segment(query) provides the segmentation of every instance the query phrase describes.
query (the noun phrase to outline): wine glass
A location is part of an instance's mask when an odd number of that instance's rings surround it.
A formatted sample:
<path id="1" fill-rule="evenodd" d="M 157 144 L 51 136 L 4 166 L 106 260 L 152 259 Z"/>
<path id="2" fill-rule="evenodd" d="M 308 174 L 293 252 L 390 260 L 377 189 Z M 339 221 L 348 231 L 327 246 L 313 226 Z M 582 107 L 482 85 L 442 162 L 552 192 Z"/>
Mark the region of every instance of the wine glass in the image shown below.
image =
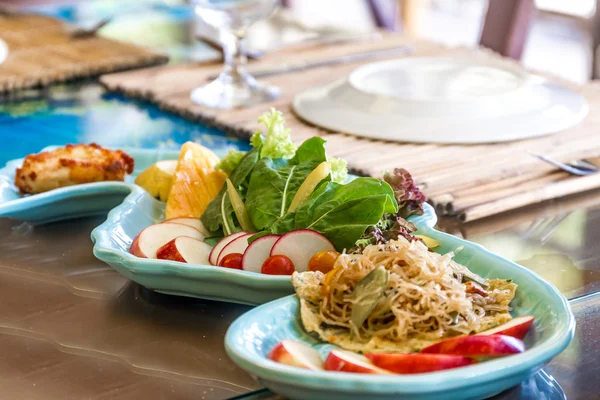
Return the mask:
<path id="1" fill-rule="evenodd" d="M 192 91 L 190 96 L 193 102 L 207 107 L 228 109 L 247 106 L 275 99 L 280 95 L 277 87 L 261 83 L 252 77 L 243 67 L 247 61 L 240 44 L 251 24 L 272 14 L 279 5 L 279 0 L 192 0 L 192 4 L 197 15 L 205 22 L 219 31 L 219 38 L 222 43 L 225 63 L 225 68 L 215 80 Z"/>

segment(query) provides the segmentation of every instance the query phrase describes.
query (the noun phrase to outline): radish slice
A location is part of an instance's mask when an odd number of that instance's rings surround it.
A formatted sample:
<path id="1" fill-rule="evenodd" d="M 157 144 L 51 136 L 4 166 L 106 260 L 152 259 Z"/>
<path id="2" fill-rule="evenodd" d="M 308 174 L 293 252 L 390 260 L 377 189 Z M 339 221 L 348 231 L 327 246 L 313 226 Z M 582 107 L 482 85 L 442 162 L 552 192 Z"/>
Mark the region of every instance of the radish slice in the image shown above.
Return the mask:
<path id="1" fill-rule="evenodd" d="M 244 232 L 236 232 L 221 239 L 215 246 L 211 252 L 209 256 L 209 261 L 211 265 L 218 265 L 217 261 L 220 253 L 223 249 L 226 246 L 232 241 L 237 238 L 248 233 Z"/>
<path id="2" fill-rule="evenodd" d="M 242 264 L 243 270 L 252 272 L 261 273 L 262 266 L 266 259 L 269 258 L 272 247 L 280 237 L 279 235 L 266 235 L 257 239 L 250 244 L 244 253 Z"/>
<path id="3" fill-rule="evenodd" d="M 187 225 L 172 223 L 163 223 L 152 225 L 141 231 L 131 244 L 130 253 L 138 257 L 147 258 L 156 258 L 158 249 L 175 238 L 181 236 L 188 236 L 200 240 L 204 238 L 202 234 L 196 229 Z"/>
<path id="4" fill-rule="evenodd" d="M 188 217 L 179 217 L 177 218 L 173 218 L 165 221 L 162 223 L 175 223 L 182 224 L 194 227 L 199 231 L 206 237 L 210 237 L 210 232 L 205 228 L 200 219 L 196 218 Z"/>
<path id="5" fill-rule="evenodd" d="M 200 265 L 206 265 L 209 263 L 208 258 L 211 251 L 212 247 L 200 240 L 186 236 L 179 236 L 161 247 L 157 252 L 157 258 L 182 262 Z"/>
<path id="6" fill-rule="evenodd" d="M 252 236 L 250 232 L 237 237 L 226 245 L 221 251 L 217 259 L 217 265 L 219 265 L 224 257 L 229 254 L 235 253 L 239 253 L 243 254 L 248 247 L 248 238 Z"/>
<path id="7" fill-rule="evenodd" d="M 282 236 L 273 246 L 270 255 L 284 255 L 291 259 L 297 272 L 304 272 L 308 270 L 308 265 L 309 261 L 313 255 L 321 251 L 331 250 L 335 250 L 333 244 L 324 236 L 318 232 L 307 229 L 302 229 L 289 232 Z"/>

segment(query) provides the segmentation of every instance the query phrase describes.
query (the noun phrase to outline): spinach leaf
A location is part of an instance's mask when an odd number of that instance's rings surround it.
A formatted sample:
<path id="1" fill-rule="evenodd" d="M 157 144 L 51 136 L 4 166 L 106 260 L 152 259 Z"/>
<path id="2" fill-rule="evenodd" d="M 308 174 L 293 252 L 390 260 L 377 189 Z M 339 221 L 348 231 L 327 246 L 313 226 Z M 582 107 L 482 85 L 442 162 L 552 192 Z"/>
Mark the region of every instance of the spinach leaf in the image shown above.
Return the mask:
<path id="1" fill-rule="evenodd" d="M 325 141 L 317 136 L 304 142 L 298 149 L 294 157 L 291 160 L 264 158 L 258 162 L 252 172 L 245 202 L 248 213 L 253 224 L 258 230 L 267 229 L 276 221 L 285 215 L 296 193 L 308 175 L 322 162 L 326 160 L 324 145 Z"/>
<path id="2" fill-rule="evenodd" d="M 338 250 L 352 247 L 358 238 L 363 234 L 367 227 L 378 222 L 384 213 L 396 213 L 397 205 L 391 187 L 386 183 L 374 178 L 358 178 L 347 184 L 343 185 L 333 182 L 327 182 L 320 184 L 310 197 L 305 200 L 294 213 L 288 213 L 274 223 L 271 228 L 272 233 L 281 234 L 297 229 L 305 228 L 314 230 L 323 234 L 330 240 Z"/>
<path id="3" fill-rule="evenodd" d="M 211 201 L 201 218 L 203 224 L 211 233 L 221 233 L 225 236 L 242 230 L 236 218 L 230 201 L 227 195 L 227 187 L 224 185 L 217 197 Z M 246 154 L 242 159 L 237 167 L 230 176 L 232 183 L 241 190 L 241 195 L 244 196 L 248 186 L 251 173 L 259 159 L 260 147 L 257 147 Z"/>

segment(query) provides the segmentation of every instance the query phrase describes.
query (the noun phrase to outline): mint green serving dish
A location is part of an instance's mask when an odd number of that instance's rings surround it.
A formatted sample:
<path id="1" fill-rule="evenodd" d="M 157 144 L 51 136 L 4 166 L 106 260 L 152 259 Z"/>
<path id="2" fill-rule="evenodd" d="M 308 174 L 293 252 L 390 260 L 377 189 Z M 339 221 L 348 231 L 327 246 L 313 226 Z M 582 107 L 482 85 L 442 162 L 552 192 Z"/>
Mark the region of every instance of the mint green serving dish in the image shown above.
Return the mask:
<path id="1" fill-rule="evenodd" d="M 123 150 L 135 159 L 135 169 L 133 174 L 126 177 L 125 182 L 101 182 L 78 185 L 61 188 L 40 194 L 23 196 L 14 185 L 15 170 L 22 165 L 23 159 L 10 160 L 0 171 L 0 218 L 4 217 L 39 224 L 69 219 L 103 214 L 122 203 L 123 199 L 131 192 L 134 186 L 133 181 L 138 173 L 159 160 L 166 159 L 176 159 L 179 154 L 179 150 L 161 150 L 127 149 Z M 41 151 L 51 151 L 59 146 L 48 146 Z"/>
<path id="2" fill-rule="evenodd" d="M 512 303 L 514 316 L 535 315 L 534 328 L 525 339 L 528 350 L 524 353 L 497 359 L 466 367 L 441 372 L 410 375 L 374 375 L 319 371 L 309 371 L 280 364 L 267 359 L 266 355 L 281 340 L 287 339 L 306 343 L 320 351 L 323 358 L 334 347 L 310 336 L 304 331 L 299 316 L 299 301 L 294 294 L 257 307 L 238 318 L 230 327 L 225 338 L 226 351 L 232 360 L 270 390 L 291 399 L 323 400 L 378 399 L 416 399 L 425 400 L 460 399 L 483 399 L 499 393 L 522 382 L 535 374 L 554 357 L 564 350 L 573 338 L 575 327 L 575 320 L 566 298 L 555 288 L 535 273 L 488 251 L 481 246 L 432 229 L 437 220 L 431 207 L 427 206 L 424 215 L 413 219 L 420 233 L 431 237 L 442 243 L 438 251 L 443 253 L 463 247 L 456 257 L 457 261 L 467 266 L 473 271 L 485 277 L 511 279 L 519 285 L 516 296 Z"/>

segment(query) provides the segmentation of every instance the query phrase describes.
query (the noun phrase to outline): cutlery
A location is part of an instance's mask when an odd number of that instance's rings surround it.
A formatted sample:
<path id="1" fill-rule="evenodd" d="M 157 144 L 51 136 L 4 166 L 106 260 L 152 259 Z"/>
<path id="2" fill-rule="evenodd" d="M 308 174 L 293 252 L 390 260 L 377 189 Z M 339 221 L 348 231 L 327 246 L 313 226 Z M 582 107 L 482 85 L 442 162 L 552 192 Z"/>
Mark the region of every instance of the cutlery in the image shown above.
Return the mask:
<path id="1" fill-rule="evenodd" d="M 387 57 L 397 55 L 406 55 L 414 52 L 414 46 L 401 46 L 392 48 L 382 49 L 346 55 L 312 62 L 303 62 L 291 64 L 285 64 L 260 70 L 253 70 L 247 71 L 255 78 L 261 78 L 288 73 L 302 71 L 310 69 L 331 66 Z M 213 80 L 218 77 L 215 75 L 208 77 L 208 80 Z"/>
<path id="2" fill-rule="evenodd" d="M 562 163 L 554 160 L 546 156 L 527 150 L 527 152 L 533 156 L 562 170 L 571 174 L 579 176 L 585 176 L 590 175 L 596 173 L 600 171 L 600 167 L 597 166 L 588 159 L 584 159 L 573 161 L 569 163 Z"/>
<path id="3" fill-rule="evenodd" d="M 79 39 L 80 38 L 87 38 L 96 35 L 99 30 L 100 29 L 111 22 L 113 19 L 113 17 L 107 17 L 100 20 L 89 27 L 85 27 L 76 25 L 69 29 L 67 31 L 71 38 Z"/>

